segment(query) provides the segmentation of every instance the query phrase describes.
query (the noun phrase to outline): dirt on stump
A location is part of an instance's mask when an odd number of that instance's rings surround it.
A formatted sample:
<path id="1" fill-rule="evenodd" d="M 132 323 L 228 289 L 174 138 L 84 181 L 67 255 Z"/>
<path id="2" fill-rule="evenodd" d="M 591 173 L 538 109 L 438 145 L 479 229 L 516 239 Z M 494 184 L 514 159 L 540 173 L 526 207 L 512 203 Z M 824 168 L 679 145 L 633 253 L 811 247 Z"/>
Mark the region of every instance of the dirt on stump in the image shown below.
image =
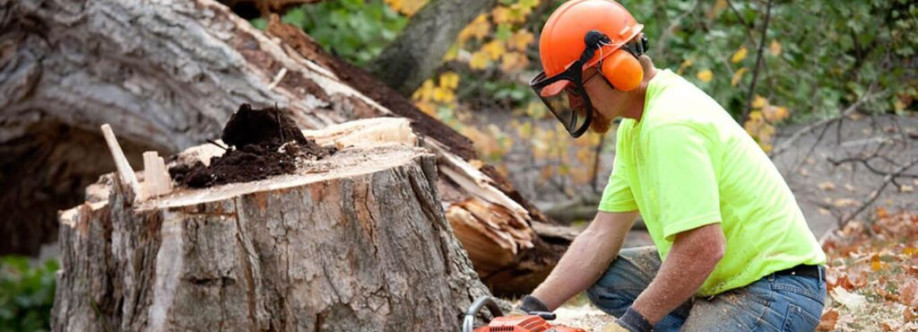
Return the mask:
<path id="1" fill-rule="evenodd" d="M 169 169 L 170 176 L 183 186 L 195 188 L 205 188 L 225 184 L 261 180 L 270 176 L 293 173 L 297 168 L 297 161 L 322 159 L 337 151 L 334 147 L 323 147 L 306 138 L 292 120 L 277 108 L 268 108 L 254 111 L 249 104 L 243 104 L 232 116 L 224 128 L 221 139 L 231 147 L 221 156 L 213 157 L 208 167 L 199 161 L 192 165 L 178 165 Z"/>

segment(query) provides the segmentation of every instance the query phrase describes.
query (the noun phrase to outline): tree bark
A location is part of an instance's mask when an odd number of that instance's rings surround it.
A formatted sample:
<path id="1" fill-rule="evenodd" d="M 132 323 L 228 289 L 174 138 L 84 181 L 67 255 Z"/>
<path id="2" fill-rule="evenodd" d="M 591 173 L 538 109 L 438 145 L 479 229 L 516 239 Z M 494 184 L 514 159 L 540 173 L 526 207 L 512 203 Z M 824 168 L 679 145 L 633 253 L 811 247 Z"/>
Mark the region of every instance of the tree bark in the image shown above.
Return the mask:
<path id="1" fill-rule="evenodd" d="M 438 199 L 436 157 L 419 148 L 388 143 L 366 123 L 356 127 L 366 133 L 354 136 L 354 126 L 347 124 L 324 129 L 325 143 L 335 140 L 343 149 L 328 158 L 311 162 L 295 174 L 204 189 L 184 189 L 156 198 L 137 200 L 117 182 L 100 183 L 95 190 L 110 191 L 109 199 L 86 203 L 61 214 L 62 264 L 53 313 L 53 331 L 225 330 L 370 331 L 447 331 L 457 329 L 463 310 L 477 297 L 489 293 L 476 275 L 468 258 L 454 236 Z M 185 163 L 213 153 L 214 147 L 202 145 L 177 158 Z"/>
<path id="2" fill-rule="evenodd" d="M 460 31 L 486 9 L 496 6 L 497 0 L 478 0 L 474 1 L 454 0 L 432 0 L 415 14 L 400 34 L 372 63 L 371 70 L 375 76 L 405 96 L 410 96 L 427 78 L 431 77 L 436 69 L 440 67 L 443 57 L 454 42 Z"/>
<path id="3" fill-rule="evenodd" d="M 317 129 L 354 119 L 378 117 L 405 117 L 412 120 L 412 128 L 424 137 L 422 145 L 436 155 L 441 175 L 437 183 L 446 209 L 464 208 L 471 198 L 495 213 L 460 214 L 469 218 L 449 221 L 490 225 L 459 234 L 461 240 L 476 237 L 487 237 L 479 250 L 493 253 L 477 271 L 498 294 L 523 293 L 534 288 L 555 264 L 567 240 L 548 239 L 533 232 L 532 225 L 547 220 L 488 165 L 477 170 L 466 161 L 476 158 L 468 139 L 419 111 L 410 102 L 364 73 L 320 52 L 309 53 L 303 41 L 278 34 L 265 35 L 218 3 L 208 0 L 162 0 L 155 2 L 127 2 L 112 0 L 89 0 L 78 3 L 62 0 L 0 0 L 0 152 L 4 174 L 21 174 L 1 179 L 0 200 L 6 214 L 19 217 L 0 220 L 4 230 L 0 245 L 19 235 L 22 229 L 52 222 L 34 216 L 53 216 L 57 211 L 79 203 L 83 186 L 113 168 L 97 130 L 102 123 L 111 123 L 118 133 L 130 160 L 136 164 L 143 150 L 156 150 L 165 156 L 219 135 L 220 129 L 240 103 L 251 103 L 258 108 L 273 105 L 286 109 L 300 128 Z M 36 253 L 38 243 L 30 243 L 17 250 Z M 88 137 L 79 149 L 74 145 L 80 135 Z M 37 142 L 33 137 L 49 137 Z"/>

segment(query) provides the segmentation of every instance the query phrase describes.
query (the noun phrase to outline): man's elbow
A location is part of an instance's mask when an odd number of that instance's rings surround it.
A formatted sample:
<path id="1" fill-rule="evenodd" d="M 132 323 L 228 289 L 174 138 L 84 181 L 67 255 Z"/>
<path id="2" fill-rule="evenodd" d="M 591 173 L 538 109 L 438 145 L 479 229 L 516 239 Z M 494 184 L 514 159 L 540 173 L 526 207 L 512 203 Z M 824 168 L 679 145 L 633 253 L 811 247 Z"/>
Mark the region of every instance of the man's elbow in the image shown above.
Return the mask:
<path id="1" fill-rule="evenodd" d="M 687 232 L 677 236 L 675 246 L 684 247 L 686 253 L 692 253 L 693 259 L 698 266 L 713 270 L 724 256 L 726 249 L 726 240 L 719 224 L 711 224 Z"/>
<path id="2" fill-rule="evenodd" d="M 712 270 L 721 260 L 724 257 L 726 249 L 726 240 L 722 232 L 720 232 L 718 226 L 718 231 L 711 234 L 712 240 L 708 241 L 708 245 L 702 246 L 705 248 L 704 257 L 706 257 L 709 263 Z"/>

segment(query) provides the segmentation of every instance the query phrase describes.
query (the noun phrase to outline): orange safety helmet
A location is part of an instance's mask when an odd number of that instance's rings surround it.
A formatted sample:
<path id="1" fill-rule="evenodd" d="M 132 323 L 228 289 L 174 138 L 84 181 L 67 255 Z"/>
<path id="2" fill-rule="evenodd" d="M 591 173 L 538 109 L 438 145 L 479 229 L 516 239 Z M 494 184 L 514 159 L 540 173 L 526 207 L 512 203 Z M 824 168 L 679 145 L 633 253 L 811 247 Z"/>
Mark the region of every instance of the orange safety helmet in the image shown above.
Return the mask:
<path id="1" fill-rule="evenodd" d="M 637 57 L 646 50 L 646 38 L 642 36 L 641 44 L 631 43 L 644 29 L 623 6 L 613 0 L 573 0 L 563 4 L 552 13 L 542 30 L 539 43 L 539 52 L 544 71 L 529 83 L 550 110 L 575 138 L 585 133 L 591 119 L 592 106 L 581 82 L 581 71 L 598 64 L 600 73 L 613 88 L 624 91 L 629 91 L 639 86 L 643 78 L 643 70 Z"/>

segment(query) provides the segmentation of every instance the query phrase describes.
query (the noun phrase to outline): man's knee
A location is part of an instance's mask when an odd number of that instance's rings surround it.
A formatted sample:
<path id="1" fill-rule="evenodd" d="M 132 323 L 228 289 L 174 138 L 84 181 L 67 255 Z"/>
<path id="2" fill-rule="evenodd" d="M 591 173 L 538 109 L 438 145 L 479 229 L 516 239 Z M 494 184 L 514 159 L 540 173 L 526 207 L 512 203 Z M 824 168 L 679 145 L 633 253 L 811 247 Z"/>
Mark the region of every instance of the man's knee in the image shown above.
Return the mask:
<path id="1" fill-rule="evenodd" d="M 593 285 L 586 290 L 586 295 L 593 304 L 604 311 L 617 317 L 621 316 L 633 302 L 636 298 L 649 284 L 659 267 L 657 252 L 646 248 L 630 248 L 622 251 L 619 256 L 609 267 L 601 278 Z M 658 262 L 652 267 L 655 258 Z"/>
<path id="2" fill-rule="evenodd" d="M 598 283 L 588 288 L 585 292 L 588 298 L 593 305 L 605 312 L 616 317 L 621 317 L 624 313 L 633 303 L 636 297 L 632 292 L 603 286 Z"/>

